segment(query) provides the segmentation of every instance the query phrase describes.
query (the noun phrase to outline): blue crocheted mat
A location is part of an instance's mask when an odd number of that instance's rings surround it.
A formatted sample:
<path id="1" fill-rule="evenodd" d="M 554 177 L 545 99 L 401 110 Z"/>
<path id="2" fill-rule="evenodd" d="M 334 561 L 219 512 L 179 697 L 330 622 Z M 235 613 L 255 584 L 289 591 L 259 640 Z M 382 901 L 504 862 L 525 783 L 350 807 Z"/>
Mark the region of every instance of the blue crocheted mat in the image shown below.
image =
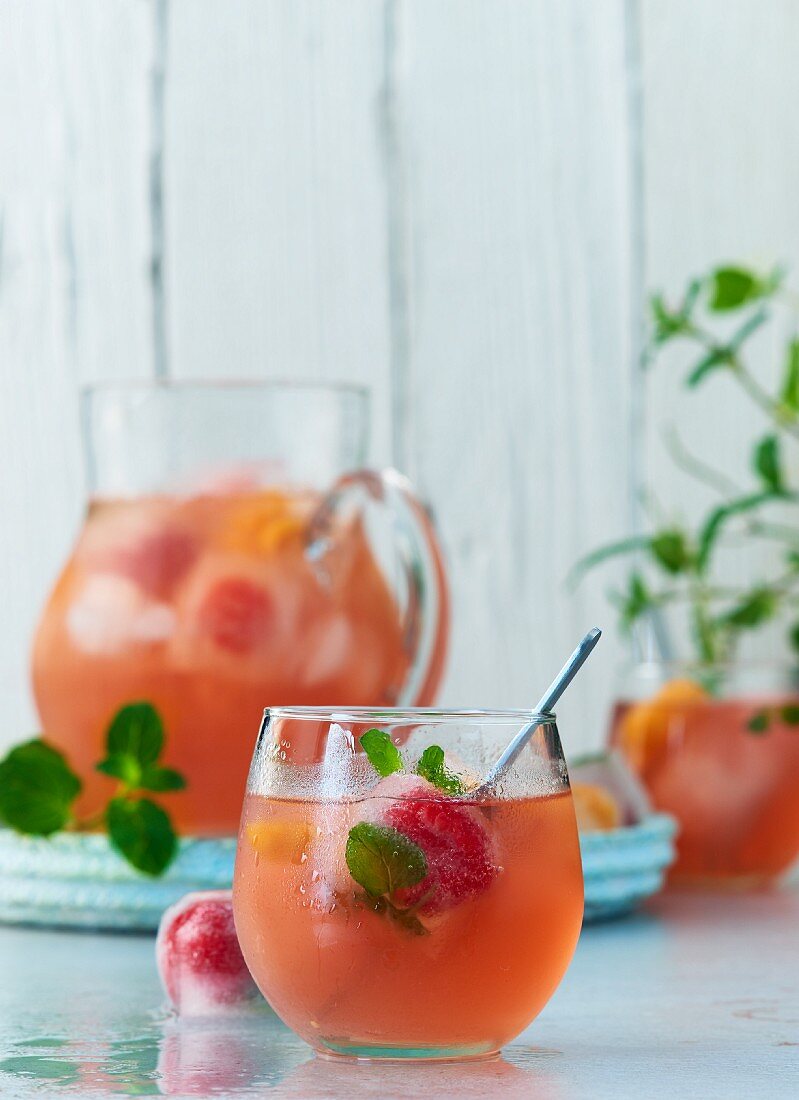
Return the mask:
<path id="1" fill-rule="evenodd" d="M 155 931 L 163 910 L 191 890 L 229 889 L 232 879 L 236 839 L 181 839 L 178 855 L 164 876 L 154 880 L 139 874 L 112 850 L 105 835 L 60 834 L 50 839 L 21 836 L 7 829 L 0 829 L 0 922 L 105 930 Z"/>
<path id="2" fill-rule="evenodd" d="M 60 834 L 49 840 L 22 836 L 0 827 L 0 922 L 105 930 L 155 931 L 163 910 L 189 891 L 229 888 L 232 878 L 236 839 L 181 839 L 179 855 L 162 879 L 149 879 L 137 873 L 111 849 L 104 835 Z M 604 832 L 582 834 L 581 841 L 585 881 L 585 920 L 589 921 L 622 915 L 662 887 L 665 871 L 673 858 L 674 821 L 663 815 L 652 815 L 636 826 Z"/>
<path id="3" fill-rule="evenodd" d="M 644 818 L 639 824 L 603 832 L 581 834 L 581 846 L 585 887 L 585 921 L 590 922 L 624 915 L 661 889 L 667 870 L 674 858 L 673 840 L 677 830 L 676 822 L 669 815 L 653 814 Z"/>

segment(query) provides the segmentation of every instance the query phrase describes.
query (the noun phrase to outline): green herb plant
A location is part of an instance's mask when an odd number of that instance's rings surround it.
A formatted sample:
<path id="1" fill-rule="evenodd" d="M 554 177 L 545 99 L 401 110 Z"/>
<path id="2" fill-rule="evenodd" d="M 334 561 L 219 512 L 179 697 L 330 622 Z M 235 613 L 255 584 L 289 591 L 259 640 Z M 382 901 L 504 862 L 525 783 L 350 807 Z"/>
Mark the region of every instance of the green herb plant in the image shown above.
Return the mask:
<path id="1" fill-rule="evenodd" d="M 396 892 L 422 883 L 428 872 L 427 860 L 422 849 L 402 833 L 390 827 L 362 821 L 350 829 L 345 849 L 345 859 L 351 876 L 363 889 L 364 893 L 355 895 L 355 903 L 387 916 L 413 934 L 424 935 L 428 931 L 418 916 L 418 909 L 429 899 L 426 893 L 412 907 L 402 907 Z M 388 733 L 377 729 L 370 729 L 360 737 L 359 741 L 375 771 L 382 777 L 408 772 L 404 759 Z M 433 745 L 425 749 L 412 772 L 420 776 L 449 796 L 463 795 L 466 788 L 458 776 L 445 766 L 443 748 Z"/>
<path id="2" fill-rule="evenodd" d="M 146 794 L 182 790 L 186 785 L 182 774 L 159 763 L 165 741 L 162 720 L 154 707 L 146 702 L 136 702 L 119 709 L 106 733 L 106 754 L 95 769 L 119 782 L 108 804 L 89 817 L 77 818 L 73 806 L 82 788 L 81 780 L 70 767 L 64 754 L 42 739 L 34 739 L 14 747 L 0 763 L 0 821 L 20 833 L 48 837 L 61 831 L 82 832 L 105 828 L 112 846 L 136 869 L 150 876 L 159 876 L 166 870 L 177 852 L 177 838 L 168 813 Z"/>
<path id="3" fill-rule="evenodd" d="M 669 437 L 672 456 L 683 469 L 710 487 L 718 499 L 696 527 L 670 521 L 646 533 L 606 545 L 587 555 L 572 569 L 571 580 L 576 583 L 587 571 L 614 557 L 636 556 L 623 591 L 611 593 L 623 631 L 673 605 L 686 607 L 696 662 L 709 667 L 733 659 L 742 636 L 780 617 L 789 621 L 788 642 L 799 655 L 799 526 L 773 518 L 774 506 L 793 508 L 799 501 L 799 491 L 790 483 L 784 451 L 799 441 L 799 337 L 792 335 L 783 350 L 779 385 L 775 392 L 763 386 L 747 362 L 750 339 L 772 319 L 776 305 L 795 305 L 780 268 L 763 274 L 738 266 L 723 266 L 689 282 L 679 301 L 669 304 L 659 292 L 650 300 L 650 334 L 644 365 L 654 362 L 665 347 L 679 342 L 690 352 L 690 364 L 684 382 L 690 390 L 706 383 L 711 376 L 724 376 L 745 393 L 768 422 L 768 428 L 751 449 L 751 485 L 737 486 L 723 473 L 690 453 L 673 430 Z M 771 539 L 780 549 L 780 568 L 745 590 L 722 583 L 718 576 L 717 551 L 724 543 L 741 537 Z M 770 720 L 768 715 L 759 719 L 764 730 Z"/>

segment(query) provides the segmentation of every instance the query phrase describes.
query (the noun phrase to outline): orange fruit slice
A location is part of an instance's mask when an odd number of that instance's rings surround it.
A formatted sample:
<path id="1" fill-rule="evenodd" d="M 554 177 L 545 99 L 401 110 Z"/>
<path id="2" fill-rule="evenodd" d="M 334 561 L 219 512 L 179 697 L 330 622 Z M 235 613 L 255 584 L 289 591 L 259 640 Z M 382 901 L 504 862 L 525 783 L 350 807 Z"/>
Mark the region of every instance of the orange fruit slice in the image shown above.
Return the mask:
<path id="1" fill-rule="evenodd" d="M 246 830 L 247 837 L 258 855 L 271 861 L 300 863 L 311 838 L 311 829 L 307 822 L 271 820 L 247 825 Z"/>
<path id="2" fill-rule="evenodd" d="M 699 684 L 692 680 L 683 678 L 670 681 L 663 686 L 654 698 L 653 702 L 661 703 L 690 704 L 704 702 L 708 697 L 707 691 Z"/>
<path id="3" fill-rule="evenodd" d="M 708 693 L 699 684 L 687 679 L 677 679 L 667 683 L 649 700 L 631 706 L 622 719 L 619 734 L 620 744 L 632 766 L 640 772 L 652 764 L 667 747 L 670 736 L 683 726 L 687 714 L 698 705 L 702 705 L 708 700 Z"/>
<path id="4" fill-rule="evenodd" d="M 231 517 L 222 539 L 223 548 L 249 553 L 268 554 L 295 540 L 304 531 L 305 521 L 295 501 L 286 494 L 274 490 L 259 494 L 236 508 Z"/>
<path id="5" fill-rule="evenodd" d="M 571 786 L 579 832 L 605 831 L 619 827 L 621 823 L 621 813 L 619 805 L 611 794 L 604 788 L 599 785 L 579 782 Z"/>

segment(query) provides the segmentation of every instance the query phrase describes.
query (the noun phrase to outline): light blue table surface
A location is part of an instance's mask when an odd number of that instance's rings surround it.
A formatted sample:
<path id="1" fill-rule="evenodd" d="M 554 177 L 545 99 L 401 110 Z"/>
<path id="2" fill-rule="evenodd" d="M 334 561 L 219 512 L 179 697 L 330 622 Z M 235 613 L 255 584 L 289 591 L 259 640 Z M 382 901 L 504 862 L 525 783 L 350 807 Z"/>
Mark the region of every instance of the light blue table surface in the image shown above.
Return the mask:
<path id="1" fill-rule="evenodd" d="M 5 1100 L 28 1097 L 148 1095 L 294 1098 L 497 1097 L 533 1100 L 660 1100 L 755 1100 L 799 1098 L 799 893 L 794 886 L 770 893 L 721 897 L 678 895 L 653 902 L 645 915 L 585 929 L 570 973 L 542 1015 L 506 1052 L 502 1062 L 458 1067 L 340 1065 L 318 1060 L 270 1014 L 191 1025 L 166 1019 L 153 961 L 153 940 L 147 937 L 0 928 L 0 1095 Z"/>

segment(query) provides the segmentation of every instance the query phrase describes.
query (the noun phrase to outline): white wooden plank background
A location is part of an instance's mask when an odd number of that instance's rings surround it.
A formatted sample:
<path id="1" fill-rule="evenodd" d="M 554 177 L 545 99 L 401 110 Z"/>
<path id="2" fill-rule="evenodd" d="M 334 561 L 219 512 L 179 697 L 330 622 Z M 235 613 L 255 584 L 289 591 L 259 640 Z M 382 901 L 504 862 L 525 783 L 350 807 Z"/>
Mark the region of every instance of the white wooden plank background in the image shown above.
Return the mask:
<path id="1" fill-rule="evenodd" d="M 772 0 L 767 5 L 748 0 L 673 0 L 666 4 L 643 0 L 641 31 L 643 86 L 643 158 L 646 286 L 681 293 L 689 277 L 727 259 L 769 268 L 784 261 L 793 269 L 795 286 L 799 270 L 799 135 L 794 116 L 799 97 L 799 71 L 793 60 L 799 37 L 799 6 L 791 0 Z M 699 456 L 744 486 L 754 483 L 749 468 L 750 444 L 769 429 L 768 419 L 724 375 L 709 378 L 699 389 L 689 391 L 680 383 L 690 362 L 683 347 L 668 353 L 647 376 L 646 462 L 661 505 L 690 521 L 716 502 L 712 491 L 677 470 L 664 444 L 664 428 L 672 423 Z M 780 375 L 786 327 L 796 328 L 796 315 L 779 318 L 777 328 L 756 339 L 751 364 L 759 376 L 773 385 Z M 776 551 L 764 544 L 755 554 L 735 548 L 722 554 L 719 563 L 727 580 L 753 584 Z M 747 640 L 749 653 L 767 655 L 782 643 L 779 628 Z"/>
<path id="2" fill-rule="evenodd" d="M 173 376 L 338 379 L 365 382 L 374 388 L 374 457 L 384 462 L 391 456 L 386 201 L 382 137 L 384 81 L 383 5 L 369 0 L 350 0 L 345 19 L 339 6 L 320 0 L 236 0 L 231 4 L 174 0 L 169 9 L 167 40 L 165 206 L 169 367 Z"/>
<path id="3" fill-rule="evenodd" d="M 454 705 L 533 704 L 583 630 L 610 617 L 596 584 L 570 596 L 563 585 L 565 574 L 579 553 L 629 523 L 631 333 L 624 8 L 621 3 L 452 3 L 400 3 L 396 29 L 399 136 L 404 183 L 409 322 L 407 451 L 411 473 L 436 507 L 449 554 L 455 611 L 452 658 L 442 699 Z M 573 745 L 600 739 L 617 651 L 611 630 L 593 666 L 563 708 L 563 739 Z"/>
<path id="4" fill-rule="evenodd" d="M 148 375 L 349 378 L 368 382 L 375 392 L 375 460 L 403 464 L 435 507 L 448 551 L 456 601 L 452 658 L 442 701 L 507 705 L 530 701 L 581 627 L 610 619 L 599 577 L 571 597 L 560 585 L 572 558 L 630 523 L 636 438 L 665 494 L 675 485 L 657 442 L 664 411 L 692 428 L 700 405 L 669 411 L 674 380 L 663 370 L 644 388 L 633 365 L 642 283 L 676 286 L 693 270 L 725 256 L 793 257 L 797 239 L 799 160 L 794 114 L 799 13 L 789 0 L 657 4 L 649 0 L 349 0 L 346 13 L 323 0 L 49 0 L 0 5 L 0 576 L 0 744 L 23 736 L 33 719 L 24 676 L 34 618 L 76 524 L 83 487 L 75 416 L 79 381 Z M 564 737 L 573 748 L 598 743 L 620 649 L 611 633 L 565 709 Z M 733 458 L 721 428 L 706 440 L 724 462 Z M 679 497 L 689 512 L 706 499 L 688 485 Z"/>
<path id="5" fill-rule="evenodd" d="M 28 652 L 33 628 L 47 589 L 66 554 L 80 517 L 84 492 L 78 425 L 78 384 L 101 378 L 147 375 L 150 369 L 150 306 L 148 290 L 149 214 L 147 183 L 150 35 L 151 12 L 136 0 L 118 0 L 108 5 L 91 0 L 42 0 L 34 4 L 13 0 L 0 5 L 0 514 L 2 518 L 0 560 L 0 745 L 19 740 L 35 728 L 28 688 Z"/>

